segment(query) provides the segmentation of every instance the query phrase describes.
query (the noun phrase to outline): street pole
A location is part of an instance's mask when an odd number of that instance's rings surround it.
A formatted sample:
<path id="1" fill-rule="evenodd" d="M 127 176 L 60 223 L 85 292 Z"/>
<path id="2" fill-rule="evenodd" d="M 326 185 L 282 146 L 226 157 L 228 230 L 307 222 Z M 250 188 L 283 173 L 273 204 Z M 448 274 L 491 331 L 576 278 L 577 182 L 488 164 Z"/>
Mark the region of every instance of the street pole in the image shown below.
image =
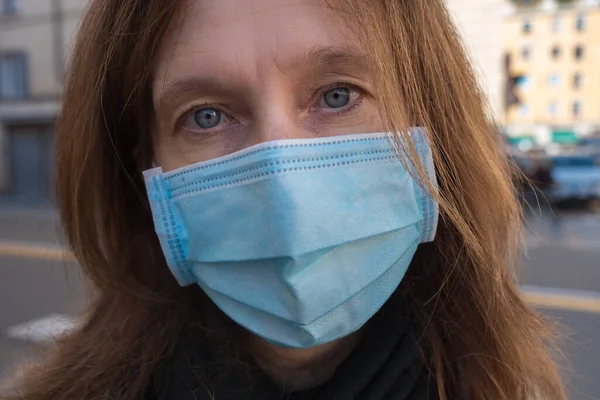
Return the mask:
<path id="1" fill-rule="evenodd" d="M 56 79 L 61 85 L 64 81 L 64 51 L 63 28 L 63 19 L 62 0 L 52 0 L 52 14 L 53 44 L 54 64 Z"/>

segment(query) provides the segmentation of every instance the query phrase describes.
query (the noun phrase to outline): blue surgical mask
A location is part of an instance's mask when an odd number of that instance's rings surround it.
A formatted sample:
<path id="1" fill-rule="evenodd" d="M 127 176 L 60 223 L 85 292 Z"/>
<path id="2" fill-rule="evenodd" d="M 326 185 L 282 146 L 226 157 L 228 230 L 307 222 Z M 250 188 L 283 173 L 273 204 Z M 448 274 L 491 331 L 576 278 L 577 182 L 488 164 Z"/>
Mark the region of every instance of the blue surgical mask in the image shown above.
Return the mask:
<path id="1" fill-rule="evenodd" d="M 145 171 L 144 175 L 157 233 L 169 267 L 181 285 L 198 284 L 219 308 L 237 323 L 265 340 L 282 347 L 307 348 L 330 342 L 355 332 L 375 314 L 397 289 L 419 244 L 433 240 L 438 218 L 438 205 L 423 189 L 428 183 L 419 184 L 398 158 L 388 133 L 338 136 L 326 138 L 283 140 L 263 143 L 229 155 L 165 173 L 160 167 Z M 414 143 L 430 180 L 430 187 L 437 186 L 431 152 L 423 131 L 415 128 L 407 135 Z"/>

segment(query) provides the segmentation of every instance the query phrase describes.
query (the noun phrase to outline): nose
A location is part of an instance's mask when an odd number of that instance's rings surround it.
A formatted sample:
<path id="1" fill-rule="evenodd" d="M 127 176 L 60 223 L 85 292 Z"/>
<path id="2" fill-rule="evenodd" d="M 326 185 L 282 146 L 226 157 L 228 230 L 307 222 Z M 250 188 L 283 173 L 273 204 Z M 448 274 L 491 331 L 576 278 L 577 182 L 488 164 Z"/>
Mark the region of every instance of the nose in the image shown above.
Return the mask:
<path id="1" fill-rule="evenodd" d="M 252 135 L 252 145 L 269 141 L 288 139 L 310 138 L 315 136 L 303 126 L 303 115 L 306 111 L 301 109 L 296 105 L 292 94 L 288 93 L 283 90 L 271 90 L 269 91 L 263 91 L 256 100 L 256 107 L 254 111 L 254 121 Z"/>

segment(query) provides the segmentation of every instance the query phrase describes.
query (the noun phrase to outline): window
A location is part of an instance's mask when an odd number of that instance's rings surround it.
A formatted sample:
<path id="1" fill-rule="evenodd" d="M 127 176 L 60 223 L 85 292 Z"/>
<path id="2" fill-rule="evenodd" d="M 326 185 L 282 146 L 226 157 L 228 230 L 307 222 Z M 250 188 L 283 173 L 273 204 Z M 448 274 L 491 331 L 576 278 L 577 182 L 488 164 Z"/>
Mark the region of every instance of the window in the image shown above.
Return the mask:
<path id="1" fill-rule="evenodd" d="M 16 14 L 17 10 L 17 0 L 0 0 L 0 13 L 5 14 L 10 14 L 8 15 Z"/>
<path id="2" fill-rule="evenodd" d="M 551 50 L 551 55 L 552 59 L 557 60 L 560 56 L 561 53 L 560 48 L 559 46 L 554 46 Z"/>
<path id="3" fill-rule="evenodd" d="M 555 116 L 558 114 L 559 110 L 558 103 L 554 101 L 552 102 L 550 102 L 548 106 L 548 114 L 551 116 Z"/>
<path id="4" fill-rule="evenodd" d="M 528 19 L 527 18 L 524 22 L 523 27 L 523 32 L 526 33 L 530 33 L 532 30 L 532 25 L 530 20 Z"/>
<path id="5" fill-rule="evenodd" d="M 583 58 L 584 54 L 584 50 L 583 46 L 579 45 L 575 47 L 574 55 L 576 60 L 580 60 Z"/>
<path id="6" fill-rule="evenodd" d="M 580 116 L 581 112 L 581 103 L 578 101 L 574 101 L 573 104 L 573 115 L 576 119 L 577 118 Z"/>
<path id="7" fill-rule="evenodd" d="M 575 73 L 573 76 L 573 86 L 575 89 L 579 89 L 581 87 L 582 83 L 582 75 L 579 73 Z"/>
<path id="8" fill-rule="evenodd" d="M 576 28 L 578 32 L 583 32 L 585 29 L 585 19 L 583 15 L 579 15 L 576 20 Z"/>
<path id="9" fill-rule="evenodd" d="M 527 91 L 531 88 L 533 83 L 531 78 L 526 75 L 522 75 L 517 78 L 516 83 L 517 87 L 522 91 Z"/>
<path id="10" fill-rule="evenodd" d="M 4 54 L 0 54 L 0 99 L 5 100 L 20 100 L 28 98 L 27 64 L 27 59 L 25 53 L 8 53 Z"/>
<path id="11" fill-rule="evenodd" d="M 560 76 L 558 73 L 554 73 L 550 75 L 548 79 L 548 84 L 552 87 L 558 87 L 560 84 Z"/>
<path id="12" fill-rule="evenodd" d="M 553 31 L 555 32 L 559 32 L 561 29 L 561 22 L 560 15 L 559 17 L 558 15 L 554 17 L 553 22 Z"/>
<path id="13" fill-rule="evenodd" d="M 529 60 L 531 56 L 531 52 L 530 47 L 529 45 L 525 45 L 522 50 L 522 57 L 524 61 L 528 61 Z"/>

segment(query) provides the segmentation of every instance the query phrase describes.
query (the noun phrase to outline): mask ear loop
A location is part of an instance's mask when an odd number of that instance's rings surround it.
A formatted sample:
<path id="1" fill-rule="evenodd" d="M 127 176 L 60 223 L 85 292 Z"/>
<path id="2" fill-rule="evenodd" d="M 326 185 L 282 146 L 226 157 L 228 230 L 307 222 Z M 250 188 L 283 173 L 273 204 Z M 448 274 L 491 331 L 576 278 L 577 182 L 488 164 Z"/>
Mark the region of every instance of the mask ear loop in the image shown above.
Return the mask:
<path id="1" fill-rule="evenodd" d="M 152 169 L 144 171 L 143 173 L 153 217 L 156 233 L 159 239 L 161 247 L 169 268 L 176 279 L 181 286 L 187 286 L 195 283 L 195 278 L 185 260 L 184 249 L 187 248 L 187 233 L 183 227 L 182 219 L 177 208 L 173 203 L 170 191 L 164 177 L 161 166 Z"/>

